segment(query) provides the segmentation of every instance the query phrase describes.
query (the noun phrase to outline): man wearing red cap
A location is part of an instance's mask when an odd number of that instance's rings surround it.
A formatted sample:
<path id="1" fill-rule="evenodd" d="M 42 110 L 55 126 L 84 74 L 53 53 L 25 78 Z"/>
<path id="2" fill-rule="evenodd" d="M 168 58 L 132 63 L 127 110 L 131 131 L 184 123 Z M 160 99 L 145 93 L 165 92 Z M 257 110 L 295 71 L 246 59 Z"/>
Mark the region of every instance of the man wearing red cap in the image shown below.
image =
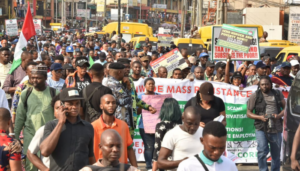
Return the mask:
<path id="1" fill-rule="evenodd" d="M 293 55 L 289 55 L 286 60 L 288 62 L 289 62 L 294 59 L 295 56 Z"/>

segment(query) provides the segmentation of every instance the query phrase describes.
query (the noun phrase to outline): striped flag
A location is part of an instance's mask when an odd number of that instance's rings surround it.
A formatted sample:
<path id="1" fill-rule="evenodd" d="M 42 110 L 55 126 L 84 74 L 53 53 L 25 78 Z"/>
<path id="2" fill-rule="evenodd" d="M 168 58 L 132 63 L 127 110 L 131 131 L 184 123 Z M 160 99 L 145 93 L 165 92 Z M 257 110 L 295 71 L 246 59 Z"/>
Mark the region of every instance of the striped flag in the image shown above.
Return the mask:
<path id="1" fill-rule="evenodd" d="M 15 51 L 13 63 L 10 71 L 9 72 L 10 75 L 16 68 L 20 66 L 21 62 L 21 55 L 23 51 L 23 50 L 21 49 L 26 48 L 28 41 L 31 37 L 36 35 L 33 19 L 32 14 L 31 16 L 30 5 L 28 1 L 28 7 L 24 22 L 21 33 L 20 34 L 19 40 L 16 46 Z"/>

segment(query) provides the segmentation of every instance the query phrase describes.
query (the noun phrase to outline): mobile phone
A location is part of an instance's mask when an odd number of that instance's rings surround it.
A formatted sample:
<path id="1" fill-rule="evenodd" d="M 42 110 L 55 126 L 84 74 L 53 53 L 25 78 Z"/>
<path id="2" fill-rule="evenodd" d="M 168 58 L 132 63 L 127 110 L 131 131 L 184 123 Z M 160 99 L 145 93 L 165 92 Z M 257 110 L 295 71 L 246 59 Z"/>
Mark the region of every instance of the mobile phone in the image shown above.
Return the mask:
<path id="1" fill-rule="evenodd" d="M 65 106 L 63 102 L 61 102 L 61 107 L 62 105 L 65 109 Z M 65 114 L 67 117 L 69 113 L 67 112 Z"/>

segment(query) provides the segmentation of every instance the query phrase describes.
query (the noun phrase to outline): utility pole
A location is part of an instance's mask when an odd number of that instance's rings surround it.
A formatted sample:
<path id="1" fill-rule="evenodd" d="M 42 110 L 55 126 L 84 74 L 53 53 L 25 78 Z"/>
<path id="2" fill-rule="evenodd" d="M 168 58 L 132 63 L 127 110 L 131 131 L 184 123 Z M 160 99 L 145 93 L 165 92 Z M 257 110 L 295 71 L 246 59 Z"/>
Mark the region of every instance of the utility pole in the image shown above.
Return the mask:
<path id="1" fill-rule="evenodd" d="M 89 0 L 85 0 L 86 2 L 86 12 L 85 10 L 86 14 L 85 19 L 85 24 L 86 32 L 88 32 L 87 27 L 87 20 L 88 16 L 87 9 L 88 3 L 87 5 L 88 1 Z"/>
<path id="2" fill-rule="evenodd" d="M 225 2 L 223 4 L 224 9 L 223 10 L 223 23 L 225 23 L 226 25 L 227 21 L 227 0 L 225 0 Z"/>
<path id="3" fill-rule="evenodd" d="M 65 15 L 64 14 L 64 0 L 62 0 L 61 4 L 62 2 L 61 7 L 61 24 L 63 28 L 64 25 L 64 19 Z"/>
<path id="4" fill-rule="evenodd" d="M 140 0 L 140 22 L 142 18 L 141 13 L 142 10 L 141 9 L 142 0 Z"/>
<path id="5" fill-rule="evenodd" d="M 185 23 L 185 17 L 186 5 L 185 0 L 181 0 L 181 7 L 182 5 L 181 14 L 181 37 L 184 38 Z"/>
<path id="6" fill-rule="evenodd" d="M 203 5 L 203 0 L 198 0 L 198 10 L 199 22 L 198 20 L 199 24 L 198 27 L 201 27 L 202 26 L 202 22 L 203 16 L 202 17 Z"/>
<path id="7" fill-rule="evenodd" d="M 120 15 L 121 11 L 120 13 L 121 5 L 121 0 L 118 0 L 118 40 L 117 44 L 118 42 L 118 47 L 116 48 L 121 48 L 121 42 L 120 31 L 120 27 L 121 13 Z"/>
<path id="8" fill-rule="evenodd" d="M 71 18 L 72 21 L 72 26 L 73 24 L 72 28 L 74 25 L 74 20 L 75 22 L 74 15 L 74 0 L 72 0 L 71 9 L 71 14 L 72 20 Z"/>
<path id="9" fill-rule="evenodd" d="M 192 12 L 191 10 L 192 14 L 192 18 L 191 25 L 192 23 L 191 29 L 193 29 L 193 28 L 196 24 L 195 20 L 196 22 L 196 0 L 192 0 Z"/>
<path id="10" fill-rule="evenodd" d="M 57 18 L 58 10 L 57 6 L 58 8 L 57 0 L 56 1 L 56 24 L 57 22 Z"/>

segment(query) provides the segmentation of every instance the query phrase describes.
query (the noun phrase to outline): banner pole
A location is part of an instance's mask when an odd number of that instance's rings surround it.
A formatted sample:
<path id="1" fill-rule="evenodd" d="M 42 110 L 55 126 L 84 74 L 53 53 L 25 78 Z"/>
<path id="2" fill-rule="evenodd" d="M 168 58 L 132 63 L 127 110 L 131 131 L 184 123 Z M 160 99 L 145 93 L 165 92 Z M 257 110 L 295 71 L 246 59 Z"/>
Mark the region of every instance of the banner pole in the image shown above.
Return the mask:
<path id="1" fill-rule="evenodd" d="M 40 51 L 37 39 L 37 36 L 35 34 L 35 40 L 37 45 L 38 53 L 38 57 L 37 61 L 42 61 L 40 54 Z"/>

